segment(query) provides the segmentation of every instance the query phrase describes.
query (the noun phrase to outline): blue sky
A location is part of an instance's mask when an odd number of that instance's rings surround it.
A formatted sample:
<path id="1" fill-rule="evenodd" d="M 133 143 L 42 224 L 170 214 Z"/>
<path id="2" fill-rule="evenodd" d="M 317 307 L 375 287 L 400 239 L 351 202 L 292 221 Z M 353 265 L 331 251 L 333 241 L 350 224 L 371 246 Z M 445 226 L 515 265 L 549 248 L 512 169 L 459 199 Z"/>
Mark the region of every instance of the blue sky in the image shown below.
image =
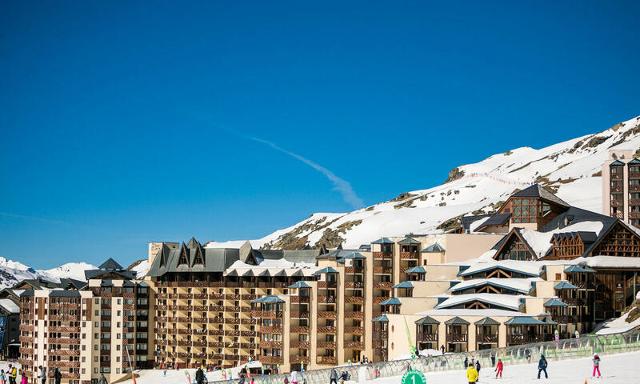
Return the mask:
<path id="1" fill-rule="evenodd" d="M 637 22 L 640 1 L 431 2 L 153 2 L 2 1 L 0 9 L 0 255 L 42 268 L 80 259 L 95 263 L 112 256 L 124 264 L 146 256 L 147 241 L 188 239 L 192 234 L 202 240 L 256 238 L 299 221 L 315 211 L 345 211 L 360 203 L 371 204 L 410 190 L 441 184 L 450 168 L 519 146 L 539 147 L 599 130 L 640 114 L 640 26 Z"/>

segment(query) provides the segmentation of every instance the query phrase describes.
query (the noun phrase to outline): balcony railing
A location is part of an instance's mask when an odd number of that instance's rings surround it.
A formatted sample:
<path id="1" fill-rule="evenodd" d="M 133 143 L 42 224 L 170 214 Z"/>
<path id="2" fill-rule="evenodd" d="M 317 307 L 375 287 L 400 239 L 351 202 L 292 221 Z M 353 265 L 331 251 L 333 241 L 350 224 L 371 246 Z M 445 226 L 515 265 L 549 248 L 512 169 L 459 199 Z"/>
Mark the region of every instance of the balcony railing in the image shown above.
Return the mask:
<path id="1" fill-rule="evenodd" d="M 337 358 L 334 356 L 318 356 L 316 359 L 316 363 L 318 364 L 333 365 L 337 364 Z"/>
<path id="2" fill-rule="evenodd" d="M 438 340 L 438 334 L 436 333 L 418 333 L 417 337 L 417 341 L 422 342 L 434 342 Z"/>
<path id="3" fill-rule="evenodd" d="M 418 259 L 419 257 L 419 253 L 417 252 L 400 252 L 400 258 L 403 259 Z"/>
<path id="4" fill-rule="evenodd" d="M 373 255 L 374 259 L 377 258 L 392 258 L 393 254 L 393 252 L 373 252 Z"/>
<path id="5" fill-rule="evenodd" d="M 448 342 L 467 342 L 469 336 L 465 333 L 449 333 L 446 335 L 447 341 Z"/>
<path id="6" fill-rule="evenodd" d="M 499 338 L 498 334 L 478 334 L 476 337 L 476 342 L 483 343 L 497 343 Z"/>

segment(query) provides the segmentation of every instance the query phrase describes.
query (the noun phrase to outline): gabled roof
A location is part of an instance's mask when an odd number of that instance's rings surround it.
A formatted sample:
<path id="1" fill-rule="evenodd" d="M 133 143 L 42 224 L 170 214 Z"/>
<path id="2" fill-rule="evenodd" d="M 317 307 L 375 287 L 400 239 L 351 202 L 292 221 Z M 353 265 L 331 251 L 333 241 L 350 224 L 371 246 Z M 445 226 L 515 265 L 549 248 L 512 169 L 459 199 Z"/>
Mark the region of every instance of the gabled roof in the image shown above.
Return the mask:
<path id="1" fill-rule="evenodd" d="M 317 275 L 329 273 L 338 273 L 338 271 L 331 267 L 325 267 L 315 272 L 314 275 Z"/>
<path id="2" fill-rule="evenodd" d="M 577 289 L 578 288 L 574 285 L 566 281 L 562 281 L 558 283 L 553 287 L 557 290 L 573 289 Z"/>
<path id="3" fill-rule="evenodd" d="M 106 270 L 114 271 L 117 270 L 124 270 L 124 267 L 117 263 L 113 258 L 109 258 L 99 266 L 99 269 Z"/>
<path id="4" fill-rule="evenodd" d="M 490 226 L 501 226 L 507 224 L 511 216 L 511 213 L 495 213 L 495 214 L 485 221 L 475 229 L 476 232 Z"/>
<path id="5" fill-rule="evenodd" d="M 394 285 L 393 288 L 413 288 L 413 283 L 410 281 L 404 281 Z"/>
<path id="6" fill-rule="evenodd" d="M 518 316 L 512 318 L 505 322 L 506 325 L 543 325 L 548 323 L 546 323 L 530 316 Z"/>
<path id="7" fill-rule="evenodd" d="M 640 165 L 640 159 L 636 158 L 633 159 L 626 164 L 630 165 Z"/>
<path id="8" fill-rule="evenodd" d="M 450 290 L 452 293 L 480 287 L 489 286 L 497 288 L 501 288 L 517 292 L 524 294 L 528 294 L 531 290 L 534 279 L 520 278 L 482 278 L 478 279 L 466 280 L 456 284 Z"/>
<path id="9" fill-rule="evenodd" d="M 366 257 L 360 253 L 355 251 L 349 251 L 343 256 L 342 257 L 343 259 L 362 260 L 366 259 Z"/>
<path id="10" fill-rule="evenodd" d="M 394 244 L 394 242 L 388 238 L 386 237 L 384 237 L 372 242 L 372 244 Z"/>
<path id="11" fill-rule="evenodd" d="M 475 215 L 463 216 L 461 219 L 461 224 L 464 230 L 466 231 L 470 230 L 470 228 L 471 224 L 479 220 L 492 216 L 491 214 L 483 214 L 481 215 Z"/>
<path id="12" fill-rule="evenodd" d="M 619 160 L 616 160 L 612 162 L 608 165 L 613 166 L 624 166 L 625 164 L 625 163 Z"/>
<path id="13" fill-rule="evenodd" d="M 377 317 L 372 320 L 374 322 L 389 322 L 389 321 L 388 317 L 384 314 L 381 315 Z"/>
<path id="14" fill-rule="evenodd" d="M 311 285 L 304 281 L 297 281 L 297 282 L 289 286 L 288 288 L 294 288 L 298 289 L 303 288 L 311 288 Z"/>
<path id="15" fill-rule="evenodd" d="M 511 197 L 530 197 L 539 198 L 562 206 L 569 207 L 570 205 L 543 187 L 539 184 L 534 184 L 512 195 Z"/>
<path id="16" fill-rule="evenodd" d="M 530 254 L 532 260 L 537 260 L 539 257 L 531 246 L 522 234 L 522 229 L 517 227 L 513 227 L 511 231 L 502 238 L 495 247 L 497 247 L 494 257 L 495 259 L 501 253 L 510 241 L 519 241 L 523 243 Z"/>
<path id="17" fill-rule="evenodd" d="M 411 237 L 407 236 L 405 238 L 398 242 L 398 244 L 403 245 L 420 245 L 421 243 L 422 242 L 418 241 Z"/>
<path id="18" fill-rule="evenodd" d="M 425 248 L 420 252 L 424 253 L 438 253 L 445 252 L 445 249 L 437 242 Z"/>
<path id="19" fill-rule="evenodd" d="M 464 277 L 495 270 L 501 270 L 533 277 L 540 277 L 540 268 L 539 264 L 525 261 L 506 260 L 497 261 L 493 260 L 490 262 L 473 264 L 468 268 L 460 272 L 458 275 Z"/>
<path id="20" fill-rule="evenodd" d="M 380 303 L 380 305 L 401 305 L 401 303 L 399 299 L 394 297 L 392 297 Z"/>
<path id="21" fill-rule="evenodd" d="M 425 270 L 424 266 L 417 266 L 410 268 L 405 271 L 407 273 L 411 273 L 422 274 L 426 273 L 426 268 Z"/>
<path id="22" fill-rule="evenodd" d="M 457 316 L 445 321 L 446 326 L 447 325 L 468 325 L 471 324 L 467 321 Z"/>
<path id="23" fill-rule="evenodd" d="M 158 277 L 167 273 L 178 272 L 223 272 L 228 268 L 236 261 L 240 260 L 240 250 L 237 248 L 205 248 L 198 246 L 197 241 L 190 241 L 188 242 L 195 247 L 190 247 L 183 243 L 180 247 L 171 248 L 164 245 L 150 266 L 148 276 L 153 277 Z M 187 260 L 193 260 L 197 252 L 202 252 L 203 264 L 198 263 L 194 264 L 191 263 L 183 264 L 178 263 L 182 252 L 186 253 Z"/>
<path id="24" fill-rule="evenodd" d="M 574 264 L 564 269 L 565 274 L 566 273 L 595 273 L 596 271 L 591 268 L 587 266 L 583 266 L 578 264 Z"/>
<path id="25" fill-rule="evenodd" d="M 517 295 L 507 294 L 474 293 L 473 293 L 471 294 L 466 294 L 454 295 L 447 298 L 442 302 L 436 305 L 434 309 L 440 309 L 453 308 L 470 303 L 480 302 L 495 308 L 517 311 L 519 310 L 521 302 L 521 297 Z"/>
<path id="26" fill-rule="evenodd" d="M 429 316 L 426 316 L 416 321 L 415 324 L 420 325 L 436 324 L 440 324 L 440 322 Z"/>
<path id="27" fill-rule="evenodd" d="M 501 324 L 497 321 L 488 317 L 484 317 L 484 318 L 474 323 L 476 325 L 499 325 Z"/>
<path id="28" fill-rule="evenodd" d="M 544 307 L 567 307 L 568 305 L 561 300 L 557 298 L 551 298 L 544 303 Z"/>
<path id="29" fill-rule="evenodd" d="M 359 251 L 370 252 L 371 250 L 371 245 L 369 244 L 361 244 L 358 249 Z"/>

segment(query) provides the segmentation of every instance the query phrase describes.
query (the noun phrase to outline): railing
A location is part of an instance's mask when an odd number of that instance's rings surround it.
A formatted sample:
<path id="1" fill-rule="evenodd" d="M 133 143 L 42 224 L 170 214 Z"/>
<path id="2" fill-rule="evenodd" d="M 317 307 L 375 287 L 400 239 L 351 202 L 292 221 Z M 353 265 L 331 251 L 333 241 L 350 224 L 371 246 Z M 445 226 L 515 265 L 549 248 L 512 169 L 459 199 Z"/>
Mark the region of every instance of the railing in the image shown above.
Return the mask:
<path id="1" fill-rule="evenodd" d="M 401 360 L 369 364 L 368 375 L 377 370 L 380 378 L 399 376 L 405 374 L 408 363 L 414 369 L 424 372 L 459 370 L 464 369 L 463 362 L 465 357 L 474 358 L 480 361 L 482 366 L 491 367 L 491 356 L 501 359 L 507 365 L 526 364 L 532 361 L 537 361 L 542 353 L 549 360 L 553 361 L 589 357 L 596 353 L 602 355 L 636 351 L 640 351 L 640 330 L 625 333 L 599 336 L 587 335 L 577 339 L 564 339 L 564 340 L 522 345 L 496 349 L 489 349 L 465 353 L 453 353 L 440 356 L 422 357 L 409 360 Z M 331 368 L 306 371 L 302 375 L 307 384 L 326 384 L 330 375 Z M 281 384 L 288 375 L 279 375 L 253 376 L 256 384 Z M 351 380 L 358 382 L 359 365 L 341 366 L 338 370 L 350 372 Z M 336 357 L 328 356 L 318 356 L 316 360 L 317 364 L 336 365 L 337 361 Z M 527 350 L 531 358 L 527 359 Z M 221 384 L 227 382 L 215 382 Z"/>

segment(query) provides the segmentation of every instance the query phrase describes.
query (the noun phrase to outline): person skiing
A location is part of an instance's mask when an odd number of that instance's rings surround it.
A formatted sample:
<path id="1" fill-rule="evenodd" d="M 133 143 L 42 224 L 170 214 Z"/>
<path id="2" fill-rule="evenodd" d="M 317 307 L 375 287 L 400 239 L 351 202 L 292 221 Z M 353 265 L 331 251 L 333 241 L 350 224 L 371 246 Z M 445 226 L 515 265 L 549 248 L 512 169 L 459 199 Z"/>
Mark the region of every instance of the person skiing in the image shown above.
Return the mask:
<path id="1" fill-rule="evenodd" d="M 476 381 L 479 381 L 479 375 L 481 368 L 481 366 L 479 360 L 480 359 L 476 360 L 475 367 L 478 373 L 478 380 Z"/>
<path id="2" fill-rule="evenodd" d="M 503 368 L 503 363 L 501 359 L 498 359 L 498 362 L 495 370 L 496 374 L 496 380 L 498 377 L 502 378 Z"/>
<path id="3" fill-rule="evenodd" d="M 601 374 L 599 366 L 600 362 L 600 357 L 596 354 L 594 354 L 593 359 L 593 368 L 592 377 L 595 377 L 597 371 L 598 376 L 596 377 L 601 378 Z"/>
<path id="4" fill-rule="evenodd" d="M 467 368 L 469 364 L 468 365 L 469 361 L 468 363 L 468 357 L 465 357 L 463 364 L 464 364 L 464 368 Z"/>
<path id="5" fill-rule="evenodd" d="M 540 359 L 538 363 L 538 379 L 540 379 L 541 373 L 544 372 L 546 378 L 548 379 L 547 367 L 548 365 L 547 361 L 544 355 L 541 355 Z"/>
<path id="6" fill-rule="evenodd" d="M 466 372 L 466 376 L 469 384 L 473 384 L 477 383 L 478 379 L 478 373 L 476 369 L 473 364 L 470 364 L 467 369 Z"/>
<path id="7" fill-rule="evenodd" d="M 496 356 L 495 352 L 492 351 L 490 355 L 492 367 L 495 367 L 496 361 Z"/>
<path id="8" fill-rule="evenodd" d="M 444 355 L 445 353 L 445 346 L 443 345 L 441 345 L 440 350 L 441 350 L 441 354 Z"/>
<path id="9" fill-rule="evenodd" d="M 337 370 L 334 368 L 332 368 L 330 374 L 330 384 L 337 384 L 338 374 Z"/>
<path id="10" fill-rule="evenodd" d="M 61 384 L 62 375 L 59 369 L 59 368 L 56 367 L 54 371 L 54 384 Z"/>
<path id="11" fill-rule="evenodd" d="M 531 358 L 531 353 L 529 349 L 526 349 L 525 351 L 525 355 L 528 362 L 530 362 Z"/>

